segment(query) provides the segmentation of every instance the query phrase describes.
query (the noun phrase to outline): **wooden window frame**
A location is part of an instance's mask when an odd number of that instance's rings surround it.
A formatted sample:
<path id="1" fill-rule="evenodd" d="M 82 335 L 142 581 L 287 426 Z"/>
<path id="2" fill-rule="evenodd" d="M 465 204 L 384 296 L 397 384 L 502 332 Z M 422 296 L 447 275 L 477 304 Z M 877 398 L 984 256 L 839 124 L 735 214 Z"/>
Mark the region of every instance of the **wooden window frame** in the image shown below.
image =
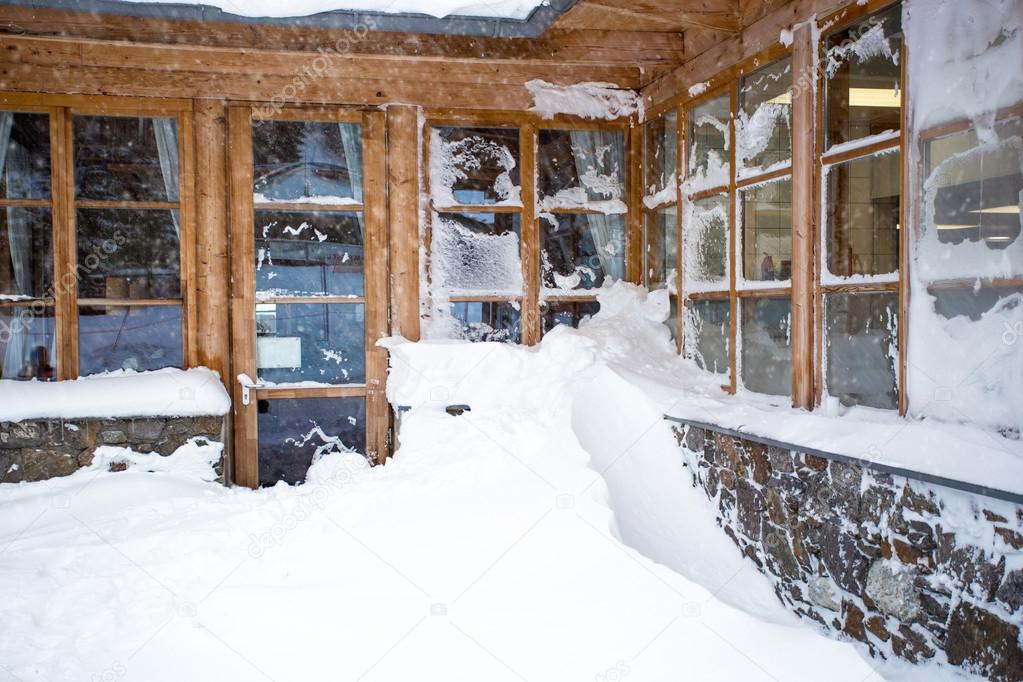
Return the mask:
<path id="1" fill-rule="evenodd" d="M 364 305 L 365 383 L 312 386 L 242 386 L 240 381 L 234 384 L 235 459 L 233 480 L 242 486 L 259 486 L 258 417 L 256 406 L 260 400 L 363 397 L 366 402 L 366 456 L 372 463 L 383 464 L 389 452 L 390 411 L 385 392 L 388 360 L 386 350 L 377 346 L 375 341 L 389 335 L 387 266 L 388 250 L 386 215 L 386 119 L 383 111 L 333 107 L 290 107 L 279 109 L 247 103 L 229 103 L 227 110 L 232 291 L 231 299 L 234 372 L 256 378 L 256 303 L 360 304 Z M 361 212 L 364 219 L 363 243 L 364 293 L 363 297 L 288 297 L 256 298 L 255 270 L 252 262 L 255 252 L 254 220 L 257 208 L 253 196 L 253 155 L 252 121 L 256 120 L 352 122 L 362 124 L 363 160 L 363 203 L 342 205 L 277 202 L 259 203 L 259 210 L 285 210 L 347 212 Z M 248 405 L 242 397 L 248 391 Z"/>
<path id="2" fill-rule="evenodd" d="M 0 110 L 24 113 L 44 113 L 49 116 L 51 155 L 51 193 L 48 201 L 30 203 L 51 208 L 54 283 L 52 298 L 32 300 L 49 300 L 54 311 L 57 373 L 57 380 L 71 380 L 79 377 L 79 307 L 84 306 L 123 307 L 140 306 L 180 306 L 182 325 L 182 369 L 198 364 L 197 314 L 195 283 L 195 174 L 192 107 L 192 100 L 2 92 L 0 96 Z M 77 271 L 77 243 L 76 208 L 152 208 L 179 210 L 179 252 L 181 297 L 173 299 L 88 299 L 79 297 L 77 275 L 72 286 L 61 283 L 62 278 Z M 146 202 L 79 200 L 75 195 L 73 133 L 73 118 L 77 116 L 163 117 L 176 119 L 179 162 L 179 198 L 177 202 Z M 31 205 L 17 200 L 0 200 L 0 206 Z"/>
<path id="3" fill-rule="evenodd" d="M 522 266 L 523 290 L 520 295 L 504 296 L 465 294 L 451 295 L 449 303 L 504 302 L 520 305 L 520 342 L 525 345 L 536 345 L 543 335 L 541 306 L 546 302 L 591 302 L 596 300 L 596 294 L 562 295 L 544 295 L 542 287 L 540 266 L 541 258 L 537 178 L 539 159 L 538 139 L 540 130 L 619 130 L 623 132 L 627 167 L 625 171 L 626 234 L 626 281 L 637 281 L 641 269 L 636 264 L 642 239 L 641 216 L 637 219 L 635 196 L 642 184 L 635 181 L 639 158 L 635 133 L 641 130 L 631 118 L 611 121 L 594 121 L 566 115 L 558 115 L 548 118 L 526 112 L 428 109 L 424 113 L 421 156 L 423 160 L 423 245 L 426 282 L 430 282 L 433 269 L 429 266 L 432 241 L 432 221 L 434 213 L 468 212 L 489 214 L 500 213 L 517 213 L 520 219 L 520 258 Z M 430 143 L 433 128 L 450 127 L 473 129 L 498 128 L 519 130 L 520 205 L 455 205 L 435 206 L 431 200 Z M 555 214 L 585 214 L 593 212 L 585 209 L 559 209 L 549 211 Z"/>

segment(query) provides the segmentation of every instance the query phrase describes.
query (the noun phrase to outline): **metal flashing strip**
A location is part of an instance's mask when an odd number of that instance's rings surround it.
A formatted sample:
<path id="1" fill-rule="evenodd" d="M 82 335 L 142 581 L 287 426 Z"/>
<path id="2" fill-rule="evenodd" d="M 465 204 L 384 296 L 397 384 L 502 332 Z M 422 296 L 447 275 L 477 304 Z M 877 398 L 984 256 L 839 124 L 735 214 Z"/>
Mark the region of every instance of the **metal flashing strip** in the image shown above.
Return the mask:
<path id="1" fill-rule="evenodd" d="M 770 438 L 744 432 L 699 421 L 664 415 L 664 420 L 683 425 L 703 429 L 759 443 L 771 447 L 813 455 L 821 458 L 859 466 L 867 470 L 894 475 L 937 485 L 948 488 L 1017 504 L 1023 506 L 1023 494 L 1016 493 L 903 468 L 852 456 L 844 455 L 775 440 Z"/>
<path id="2" fill-rule="evenodd" d="M 577 0 L 548 0 L 533 10 L 526 20 L 452 15 L 440 18 L 422 14 L 402 13 L 394 14 L 348 10 L 339 10 L 298 17 L 251 17 L 234 14 L 206 5 L 136 2 L 120 0 L 0 0 L 0 5 L 17 6 L 35 9 L 51 9 L 156 19 L 188 20 L 209 23 L 232 23 L 346 30 L 367 29 L 371 31 L 507 38 L 534 38 L 541 35 L 574 4 Z"/>

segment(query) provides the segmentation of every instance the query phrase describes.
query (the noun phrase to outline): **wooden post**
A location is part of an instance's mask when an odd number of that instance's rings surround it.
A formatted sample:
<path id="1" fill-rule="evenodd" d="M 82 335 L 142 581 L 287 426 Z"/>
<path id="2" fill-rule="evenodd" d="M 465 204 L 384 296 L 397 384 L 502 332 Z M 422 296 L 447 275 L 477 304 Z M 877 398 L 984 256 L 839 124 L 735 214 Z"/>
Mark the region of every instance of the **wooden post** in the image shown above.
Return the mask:
<path id="1" fill-rule="evenodd" d="M 521 308 L 522 330 L 522 344 L 534 345 L 540 341 L 541 331 L 539 304 L 540 280 L 540 238 L 536 212 L 536 159 L 537 129 L 534 123 L 528 122 L 523 124 L 520 130 L 520 177 L 522 202 L 521 225 L 521 253 L 524 284 Z"/>
<path id="2" fill-rule="evenodd" d="M 628 208 L 628 219 L 626 231 L 626 281 L 642 284 L 646 281 L 644 252 L 646 248 L 644 232 L 644 220 L 642 162 L 643 129 L 638 123 L 628 129 L 627 157 L 628 161 L 627 184 Z"/>
<path id="3" fill-rule="evenodd" d="M 224 103 L 219 100 L 197 100 L 194 104 L 195 189 L 196 289 L 197 327 L 191 331 L 197 342 L 198 363 L 220 373 L 223 384 L 230 390 L 233 381 L 230 369 L 230 340 L 228 238 L 229 227 L 227 210 L 226 117 Z"/>
<path id="4" fill-rule="evenodd" d="M 815 108 L 813 89 L 805 84 L 815 82 L 813 54 L 816 48 L 810 23 L 795 26 L 793 47 L 792 148 L 792 247 L 791 336 L 792 378 L 792 406 L 812 410 L 814 399 L 813 381 L 814 319 L 814 236 L 816 232 L 814 222 Z"/>
<path id="5" fill-rule="evenodd" d="M 55 330 L 59 343 L 55 360 L 60 381 L 78 378 L 77 296 L 78 290 L 74 202 L 74 171 L 70 152 L 71 138 L 71 118 L 67 108 L 51 108 L 51 128 L 50 132 L 52 175 L 51 193 L 53 204 L 52 218 L 54 263 L 68 265 L 66 270 L 55 269 L 54 274 L 55 306 Z"/>
<path id="6" fill-rule="evenodd" d="M 387 109 L 387 173 L 390 264 L 391 318 L 392 332 L 413 341 L 420 340 L 419 241 L 420 230 L 419 219 L 420 210 L 419 177 L 419 126 L 417 107 L 396 105 Z"/>
<path id="7" fill-rule="evenodd" d="M 386 178 L 386 119 L 383 111 L 371 111 L 363 114 L 365 225 L 364 247 L 366 362 L 367 406 L 367 455 L 378 464 L 383 464 L 388 455 L 389 406 L 385 392 L 388 364 L 387 350 L 376 346 L 377 341 L 389 334 L 387 309 L 388 303 L 388 255 Z"/>

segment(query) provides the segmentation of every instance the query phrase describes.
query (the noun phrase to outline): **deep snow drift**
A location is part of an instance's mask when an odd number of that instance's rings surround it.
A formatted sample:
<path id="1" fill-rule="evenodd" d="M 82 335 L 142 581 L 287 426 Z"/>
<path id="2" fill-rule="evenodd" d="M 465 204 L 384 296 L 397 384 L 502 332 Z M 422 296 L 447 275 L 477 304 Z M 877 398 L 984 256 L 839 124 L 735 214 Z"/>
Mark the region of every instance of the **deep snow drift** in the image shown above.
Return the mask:
<path id="1" fill-rule="evenodd" d="M 306 485 L 254 491 L 222 488 L 211 481 L 215 446 L 187 445 L 168 459 L 103 448 L 92 468 L 46 483 L 0 485 L 0 679 L 25 680 L 487 680 L 798 680 L 939 679 L 952 674 L 929 668 L 893 667 L 864 659 L 851 644 L 829 640 L 781 609 L 767 582 L 714 525 L 712 508 L 690 481 L 651 387 L 655 381 L 694 395 L 706 390 L 693 366 L 673 356 L 664 326 L 665 298 L 624 284 L 603 292 L 604 310 L 581 330 L 556 329 L 534 350 L 505 344 L 392 341 L 391 400 L 410 408 L 402 419 L 399 452 L 386 466 L 371 469 L 356 455 L 328 455 L 313 465 Z M 472 411 L 452 418 L 443 407 L 466 402 Z M 128 460 L 127 472 L 106 472 L 112 460 Z"/>

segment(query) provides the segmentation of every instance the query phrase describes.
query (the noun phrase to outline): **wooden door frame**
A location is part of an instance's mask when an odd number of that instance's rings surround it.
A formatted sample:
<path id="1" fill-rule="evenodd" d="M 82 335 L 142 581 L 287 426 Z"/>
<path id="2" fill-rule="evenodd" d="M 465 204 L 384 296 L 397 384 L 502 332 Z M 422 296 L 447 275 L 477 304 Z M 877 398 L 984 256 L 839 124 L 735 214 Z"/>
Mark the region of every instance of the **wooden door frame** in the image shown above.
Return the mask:
<path id="1" fill-rule="evenodd" d="M 254 231 L 252 123 L 253 119 L 358 122 L 363 126 L 363 189 L 364 257 L 365 383 L 307 388 L 244 388 L 240 380 L 232 381 L 234 437 L 234 484 L 256 488 L 259 484 L 257 404 L 263 399 L 364 397 L 366 401 L 366 457 L 379 465 L 387 458 L 390 411 L 386 396 L 387 350 L 377 346 L 377 341 L 388 335 L 388 253 L 387 224 L 385 113 L 377 110 L 363 111 L 341 107 L 289 108 L 268 113 L 269 108 L 247 103 L 228 106 L 228 151 L 231 254 L 231 294 L 232 364 L 237 375 L 256 379 L 255 273 L 254 266 L 255 242 Z"/>

